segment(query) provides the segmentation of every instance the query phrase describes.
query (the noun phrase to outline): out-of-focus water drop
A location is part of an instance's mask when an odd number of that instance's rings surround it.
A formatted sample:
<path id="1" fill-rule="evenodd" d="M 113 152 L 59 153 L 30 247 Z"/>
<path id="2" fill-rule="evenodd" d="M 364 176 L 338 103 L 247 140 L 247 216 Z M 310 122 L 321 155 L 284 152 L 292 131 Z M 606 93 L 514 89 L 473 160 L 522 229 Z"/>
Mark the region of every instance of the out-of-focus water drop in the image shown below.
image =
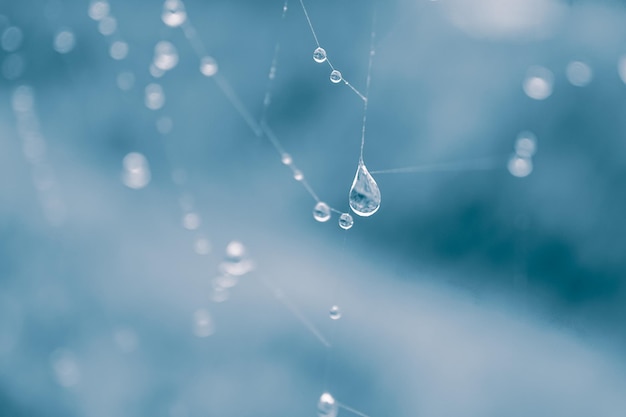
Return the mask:
<path id="1" fill-rule="evenodd" d="M 182 222 L 183 227 L 188 230 L 195 230 L 199 228 L 201 221 L 200 217 L 197 213 L 191 212 L 192 213 L 187 213 L 183 215 Z"/>
<path id="2" fill-rule="evenodd" d="M 15 26 L 12 26 L 5 29 L 2 34 L 0 38 L 0 45 L 4 51 L 9 52 L 13 52 L 17 50 L 21 46 L 23 38 L 22 32 L 20 28 Z"/>
<path id="3" fill-rule="evenodd" d="M 290 154 L 286 153 L 283 153 L 281 156 L 281 162 L 285 165 L 291 165 L 293 161 L 293 160 Z"/>
<path id="4" fill-rule="evenodd" d="M 163 90 L 160 85 L 155 83 L 151 83 L 146 86 L 145 91 L 145 103 L 146 107 L 152 110 L 157 110 L 163 107 L 165 103 L 165 98 Z"/>
<path id="5" fill-rule="evenodd" d="M 73 32 L 69 29 L 65 29 L 60 31 L 55 35 L 53 43 L 53 47 L 56 52 L 63 54 L 69 53 L 74 49 L 75 45 L 75 36 Z"/>
<path id="6" fill-rule="evenodd" d="M 223 287 L 218 286 L 214 286 L 209 296 L 210 300 L 216 303 L 220 303 L 224 302 L 228 300 L 230 296 L 230 293 L 228 289 Z"/>
<path id="7" fill-rule="evenodd" d="M 342 229 L 346 230 L 350 229 L 353 225 L 354 221 L 352 217 L 349 213 L 342 213 L 339 218 L 339 222 L 338 220 L 339 225 Z"/>
<path id="8" fill-rule="evenodd" d="M 554 75 L 549 69 L 539 66 L 531 66 L 527 72 L 523 84 L 523 89 L 527 96 L 536 100 L 543 100 L 549 97 L 553 91 Z"/>
<path id="9" fill-rule="evenodd" d="M 74 354 L 70 351 L 65 349 L 59 349 L 51 353 L 50 360 L 53 371 L 57 381 L 62 387 L 69 388 L 75 386 L 80 382 L 81 376 L 79 366 Z"/>
<path id="10" fill-rule="evenodd" d="M 528 176 L 532 173 L 533 167 L 532 159 L 528 157 L 523 157 L 516 154 L 510 158 L 508 165 L 508 170 L 513 176 L 522 178 Z"/>
<path id="11" fill-rule="evenodd" d="M 319 222 L 324 222 L 328 221 L 331 217 L 331 211 L 329 206 L 325 203 L 320 201 L 314 206 L 313 215 L 314 219 L 318 221 Z"/>
<path id="12" fill-rule="evenodd" d="M 297 181 L 302 181 L 304 177 L 304 174 L 299 170 L 297 169 L 293 171 L 293 178 Z"/>
<path id="13" fill-rule="evenodd" d="M 135 152 L 131 152 L 124 157 L 123 162 L 122 182 L 128 187 L 134 189 L 140 189 L 145 187 L 150 182 L 151 176 L 147 160 L 143 154 Z"/>
<path id="14" fill-rule="evenodd" d="M 318 417 L 336 417 L 338 413 L 338 405 L 336 401 L 332 395 L 328 392 L 324 392 L 320 397 L 317 407 Z"/>
<path id="15" fill-rule="evenodd" d="M 194 252 L 199 255 L 208 255 L 211 251 L 211 245 L 210 241 L 206 238 L 202 237 L 199 237 L 195 240 L 194 245 Z"/>
<path id="16" fill-rule="evenodd" d="M 208 311 L 204 309 L 199 309 L 194 312 L 193 319 L 193 332 L 195 336 L 203 338 L 214 334 L 215 330 L 215 326 L 212 317 Z"/>
<path id="17" fill-rule="evenodd" d="M 537 143 L 537 138 L 532 132 L 528 131 L 524 131 L 519 133 L 516 139 L 515 146 L 515 152 L 518 156 L 528 158 L 532 157 L 536 153 Z"/>
<path id="18" fill-rule="evenodd" d="M 114 34 L 117 29 L 117 22 L 115 18 L 111 16 L 105 16 L 99 21 L 98 28 L 99 32 L 103 35 L 108 36 Z"/>
<path id="19" fill-rule="evenodd" d="M 242 276 L 254 269 L 254 262 L 248 257 L 246 248 L 240 241 L 232 241 L 227 245 L 225 257 L 218 267 L 223 274 L 234 276 Z"/>
<path id="20" fill-rule="evenodd" d="M 381 194 L 378 185 L 367 169 L 363 161 L 359 161 L 356 173 L 351 187 L 349 193 L 349 205 L 355 214 L 366 217 L 372 215 L 378 211 L 381 203 Z"/>
<path id="21" fill-rule="evenodd" d="M 222 274 L 224 275 L 220 275 L 213 279 L 213 283 L 214 287 L 223 288 L 231 288 L 237 285 L 238 281 L 239 281 L 239 277 L 234 275 Z"/>
<path id="22" fill-rule="evenodd" d="M 163 22 L 168 26 L 173 27 L 177 27 L 183 24 L 187 18 L 187 14 L 183 2 L 179 0 L 166 0 L 164 3 L 161 17 Z"/>
<path id="23" fill-rule="evenodd" d="M 593 72 L 591 68 L 587 63 L 579 61 L 572 61 L 567 65 L 566 70 L 566 76 L 569 82 L 573 85 L 579 87 L 583 87 L 588 85 L 592 80 L 593 76 Z"/>
<path id="24" fill-rule="evenodd" d="M 200 68 L 201 73 L 207 77 L 210 77 L 214 75 L 218 72 L 218 66 L 217 62 L 214 58 L 209 56 L 206 56 L 201 59 Z"/>
<path id="25" fill-rule="evenodd" d="M 330 80 L 331 82 L 336 84 L 342 81 L 342 75 L 340 71 L 336 70 L 332 70 L 330 74 Z"/>
<path id="26" fill-rule="evenodd" d="M 327 60 L 327 56 L 326 52 L 324 48 L 319 47 L 314 50 L 313 57 L 314 61 L 318 63 L 322 63 L 326 61 Z"/>
<path id="27" fill-rule="evenodd" d="M 111 44 L 109 51 L 111 57 L 115 60 L 121 60 L 126 58 L 128 54 L 129 48 L 128 44 L 123 41 L 116 41 Z"/>
<path id="28" fill-rule="evenodd" d="M 170 42 L 166 41 L 161 41 L 156 44 L 154 52 L 154 65 L 161 70 L 166 71 L 173 69 L 179 62 L 179 58 L 176 47 Z"/>
<path id="29" fill-rule="evenodd" d="M 338 306 L 334 305 L 330 308 L 329 313 L 330 319 L 337 320 L 341 318 L 341 311 Z"/>
<path id="30" fill-rule="evenodd" d="M 97 0 L 91 2 L 88 10 L 88 14 L 91 19 L 98 21 L 109 15 L 110 6 L 108 2 L 103 0 Z"/>

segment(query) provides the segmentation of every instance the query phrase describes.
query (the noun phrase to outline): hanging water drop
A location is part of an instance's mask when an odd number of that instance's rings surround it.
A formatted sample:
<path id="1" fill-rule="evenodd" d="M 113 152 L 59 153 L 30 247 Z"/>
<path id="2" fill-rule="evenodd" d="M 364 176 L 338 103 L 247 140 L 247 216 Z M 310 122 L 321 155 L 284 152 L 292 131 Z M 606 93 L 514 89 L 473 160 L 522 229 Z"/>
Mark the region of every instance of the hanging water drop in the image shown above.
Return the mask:
<path id="1" fill-rule="evenodd" d="M 329 220 L 331 216 L 331 211 L 329 206 L 325 203 L 320 201 L 315 206 L 313 212 L 314 219 L 318 221 L 319 222 L 325 222 Z"/>
<path id="2" fill-rule="evenodd" d="M 352 216 L 348 213 L 342 213 L 340 216 L 339 221 L 339 225 L 342 229 L 346 230 L 350 229 L 353 225 L 354 222 Z"/>
<path id="3" fill-rule="evenodd" d="M 314 61 L 318 63 L 322 63 L 326 61 L 327 57 L 325 49 L 319 47 L 314 50 L 313 57 Z"/>
<path id="4" fill-rule="evenodd" d="M 328 392 L 324 392 L 320 397 L 318 404 L 318 417 L 336 417 L 338 413 L 338 407 L 337 403 L 332 395 Z"/>
<path id="5" fill-rule="evenodd" d="M 181 0 L 166 0 L 163 5 L 162 18 L 163 22 L 168 26 L 173 27 L 177 27 L 183 24 L 186 20 L 187 16 L 184 5 Z"/>
<path id="6" fill-rule="evenodd" d="M 378 185 L 367 169 L 363 161 L 360 161 L 349 193 L 349 204 L 351 208 L 357 215 L 366 217 L 372 215 L 378 211 L 381 203 L 381 194 Z"/>
<path id="7" fill-rule="evenodd" d="M 341 82 L 342 78 L 342 75 L 340 71 L 336 70 L 332 70 L 330 76 L 330 81 L 335 84 Z"/>
<path id="8" fill-rule="evenodd" d="M 338 306 L 334 305 L 335 306 L 332 306 L 329 312 L 329 315 L 332 320 L 337 320 L 341 318 L 341 312 Z"/>

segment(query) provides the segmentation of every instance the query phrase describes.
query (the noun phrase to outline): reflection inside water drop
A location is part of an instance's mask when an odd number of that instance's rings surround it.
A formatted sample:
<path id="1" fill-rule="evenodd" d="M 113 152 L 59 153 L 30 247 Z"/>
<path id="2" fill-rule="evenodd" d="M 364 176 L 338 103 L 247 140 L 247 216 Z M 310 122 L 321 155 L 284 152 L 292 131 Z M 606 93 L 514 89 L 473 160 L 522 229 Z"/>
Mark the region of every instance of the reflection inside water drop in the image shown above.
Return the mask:
<path id="1" fill-rule="evenodd" d="M 349 204 L 354 213 L 360 216 L 371 216 L 379 209 L 381 202 L 381 194 L 378 185 L 367 169 L 363 161 L 360 161 L 350 190 L 349 195 Z"/>

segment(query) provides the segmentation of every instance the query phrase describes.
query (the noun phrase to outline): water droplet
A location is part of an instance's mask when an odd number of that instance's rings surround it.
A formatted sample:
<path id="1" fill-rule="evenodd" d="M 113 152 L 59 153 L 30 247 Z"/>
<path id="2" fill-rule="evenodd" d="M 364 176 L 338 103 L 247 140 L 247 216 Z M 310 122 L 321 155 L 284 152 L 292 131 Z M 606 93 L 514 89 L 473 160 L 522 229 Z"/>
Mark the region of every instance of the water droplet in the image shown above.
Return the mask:
<path id="1" fill-rule="evenodd" d="M 320 397 L 318 404 L 318 417 L 336 417 L 338 413 L 338 405 L 335 400 L 333 396 L 328 392 L 324 392 Z"/>
<path id="2" fill-rule="evenodd" d="M 122 41 L 116 41 L 111 44 L 109 52 L 111 57 L 115 60 L 120 60 L 124 59 L 128 55 L 129 47 L 127 43 Z"/>
<path id="3" fill-rule="evenodd" d="M 329 312 L 330 318 L 334 320 L 337 320 L 341 318 L 341 312 L 338 306 L 334 305 L 335 306 L 332 306 Z"/>
<path id="4" fill-rule="evenodd" d="M 214 58 L 209 56 L 206 56 L 201 59 L 201 63 L 200 68 L 201 73 L 207 77 L 210 77 L 214 75 L 218 72 L 218 66 L 217 62 Z"/>
<path id="5" fill-rule="evenodd" d="M 531 158 L 514 155 L 509 161 L 508 166 L 509 172 L 514 176 L 522 178 L 528 176 L 532 172 L 533 168 L 533 164 Z"/>
<path id="6" fill-rule="evenodd" d="M 177 27 L 183 24 L 186 20 L 187 16 L 184 5 L 181 0 L 166 0 L 164 3 L 161 17 L 163 22 L 167 25 L 171 27 Z"/>
<path id="7" fill-rule="evenodd" d="M 199 309 L 194 313 L 193 320 L 193 333 L 198 337 L 204 338 L 214 334 L 215 330 L 215 326 L 212 318 L 210 314 L 207 310 L 203 309 Z"/>
<path id="8" fill-rule="evenodd" d="M 528 69 L 523 85 L 524 92 L 531 98 L 538 100 L 543 100 L 549 97 L 552 93 L 553 89 L 554 75 L 549 69 L 538 66 L 533 66 Z"/>
<path id="9" fill-rule="evenodd" d="M 227 245 L 226 251 L 226 255 L 222 263 L 220 263 L 219 268 L 222 273 L 232 276 L 242 276 L 254 269 L 254 262 L 248 258 L 245 247 L 241 242 L 233 241 Z"/>
<path id="10" fill-rule="evenodd" d="M 341 82 L 342 78 L 342 75 L 340 71 L 336 70 L 332 70 L 331 74 L 330 75 L 330 81 L 335 84 Z"/>
<path id="11" fill-rule="evenodd" d="M 11 26 L 4 30 L 0 39 L 0 44 L 3 50 L 7 52 L 12 52 L 18 49 L 21 44 L 23 39 L 23 35 L 21 29 L 15 26 Z"/>
<path id="12" fill-rule="evenodd" d="M 591 67 L 587 64 L 583 62 L 579 61 L 573 61 L 568 64 L 566 70 L 566 75 L 569 82 L 573 85 L 579 87 L 583 87 L 589 84 L 592 80 L 593 74 Z"/>
<path id="13" fill-rule="evenodd" d="M 349 205 L 355 214 L 366 217 L 370 216 L 377 212 L 381 203 L 381 194 L 378 185 L 367 169 L 364 163 L 360 160 L 349 194 Z"/>
<path id="14" fill-rule="evenodd" d="M 297 169 L 293 171 L 293 176 L 296 181 L 302 181 L 304 177 L 303 173 L 299 170 Z"/>
<path id="15" fill-rule="evenodd" d="M 161 41 L 156 44 L 154 52 L 154 56 L 153 61 L 155 66 L 159 69 L 163 71 L 167 71 L 173 69 L 178 63 L 179 59 L 177 51 L 175 46 L 171 42 L 165 41 Z"/>
<path id="16" fill-rule="evenodd" d="M 523 157 L 529 158 L 533 156 L 536 152 L 536 144 L 537 140 L 535 135 L 532 132 L 526 131 L 520 133 L 517 137 L 515 145 L 515 152 L 518 156 Z"/>
<path id="17" fill-rule="evenodd" d="M 74 49 L 75 43 L 75 36 L 73 32 L 69 29 L 65 29 L 57 33 L 54 39 L 53 46 L 56 52 L 63 54 L 68 53 Z"/>
<path id="18" fill-rule="evenodd" d="M 322 63 L 326 61 L 327 57 L 325 49 L 319 47 L 314 50 L 313 57 L 314 61 L 318 63 Z"/>
<path id="19" fill-rule="evenodd" d="M 283 153 L 281 157 L 281 162 L 285 165 L 291 165 L 293 161 L 293 160 L 290 154 L 286 153 Z"/>
<path id="20" fill-rule="evenodd" d="M 340 215 L 339 220 L 339 225 L 342 229 L 346 230 L 350 229 L 353 225 L 354 222 L 352 216 L 348 213 L 344 213 Z"/>
<path id="21" fill-rule="evenodd" d="M 144 155 L 136 152 L 131 152 L 124 157 L 123 162 L 122 182 L 128 187 L 134 189 L 140 189 L 146 186 L 150 182 L 151 176 L 147 160 Z"/>
<path id="22" fill-rule="evenodd" d="M 105 17 L 109 14 L 110 7 L 107 1 L 102 0 L 98 0 L 92 2 L 89 7 L 88 12 L 89 17 L 94 20 L 98 21 Z"/>
<path id="23" fill-rule="evenodd" d="M 145 106 L 152 110 L 157 110 L 161 108 L 165 103 L 165 98 L 164 93 L 162 87 L 158 84 L 153 83 L 146 86 L 145 91 Z"/>
<path id="24" fill-rule="evenodd" d="M 199 228 L 201 220 L 200 221 L 200 216 L 196 213 L 187 213 L 183 216 L 182 223 L 183 227 L 188 230 L 195 230 Z"/>
<path id="25" fill-rule="evenodd" d="M 107 36 L 112 34 L 116 31 L 117 27 L 117 23 L 116 19 L 110 16 L 105 16 L 99 21 L 98 28 L 99 32 L 103 35 Z"/>
<path id="26" fill-rule="evenodd" d="M 325 203 L 320 201 L 315 206 L 313 212 L 314 219 L 318 221 L 319 222 L 325 222 L 329 220 L 331 216 L 331 211 L 329 206 Z"/>

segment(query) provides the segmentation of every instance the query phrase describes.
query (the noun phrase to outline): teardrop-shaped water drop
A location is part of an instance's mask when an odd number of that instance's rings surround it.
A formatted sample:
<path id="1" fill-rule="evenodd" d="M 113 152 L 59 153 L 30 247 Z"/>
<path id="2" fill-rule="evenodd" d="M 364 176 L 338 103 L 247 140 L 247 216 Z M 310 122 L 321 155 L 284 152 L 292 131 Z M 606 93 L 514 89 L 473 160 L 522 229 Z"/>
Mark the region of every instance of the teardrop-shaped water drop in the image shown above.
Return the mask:
<path id="1" fill-rule="evenodd" d="M 349 193 L 349 204 L 351 208 L 357 215 L 366 217 L 374 214 L 379 209 L 381 202 L 381 194 L 378 185 L 367 169 L 363 161 L 360 161 Z"/>

